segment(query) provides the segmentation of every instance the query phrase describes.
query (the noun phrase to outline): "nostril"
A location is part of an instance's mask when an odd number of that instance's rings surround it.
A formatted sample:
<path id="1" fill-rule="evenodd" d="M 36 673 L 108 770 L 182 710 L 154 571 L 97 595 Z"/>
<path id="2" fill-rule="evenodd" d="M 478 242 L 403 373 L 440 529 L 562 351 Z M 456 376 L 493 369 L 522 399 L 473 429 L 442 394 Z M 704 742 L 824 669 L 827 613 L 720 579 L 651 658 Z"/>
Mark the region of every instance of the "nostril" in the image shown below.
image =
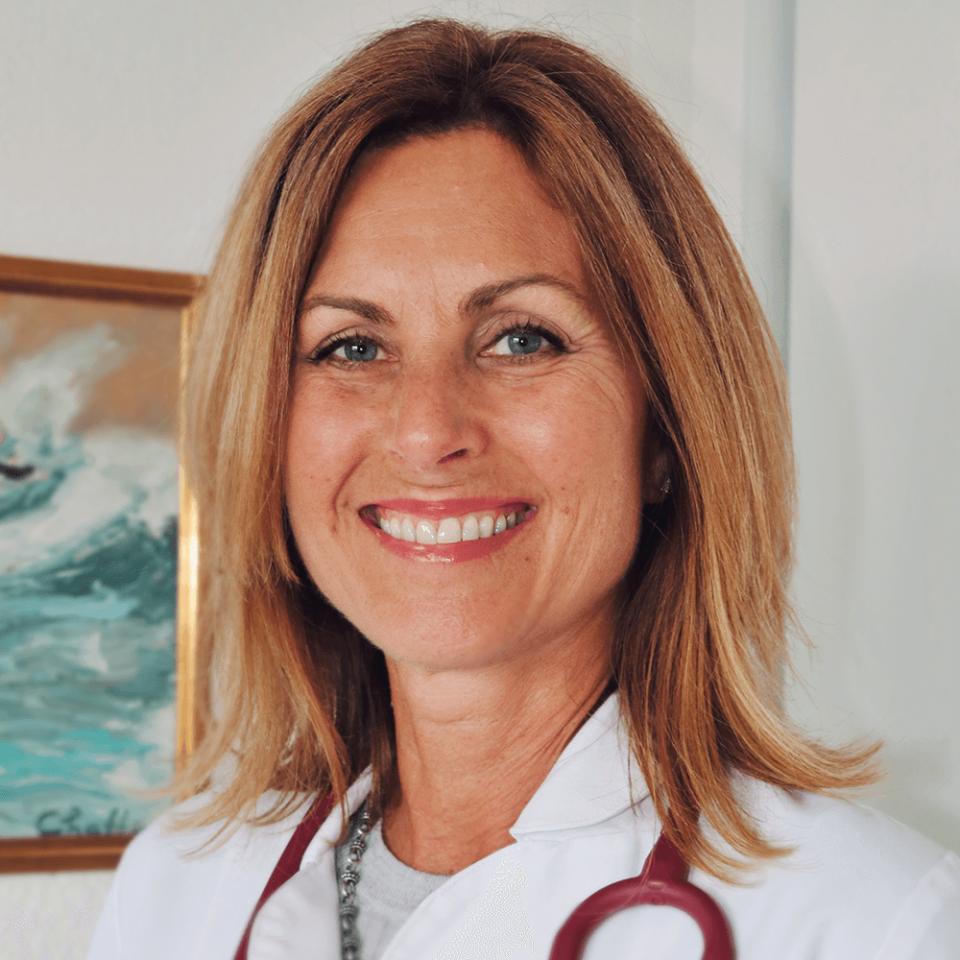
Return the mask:
<path id="1" fill-rule="evenodd" d="M 443 463 L 447 461 L 459 458 L 467 454 L 466 448 L 462 448 L 450 454 L 446 455 L 440 459 L 439 463 Z"/>

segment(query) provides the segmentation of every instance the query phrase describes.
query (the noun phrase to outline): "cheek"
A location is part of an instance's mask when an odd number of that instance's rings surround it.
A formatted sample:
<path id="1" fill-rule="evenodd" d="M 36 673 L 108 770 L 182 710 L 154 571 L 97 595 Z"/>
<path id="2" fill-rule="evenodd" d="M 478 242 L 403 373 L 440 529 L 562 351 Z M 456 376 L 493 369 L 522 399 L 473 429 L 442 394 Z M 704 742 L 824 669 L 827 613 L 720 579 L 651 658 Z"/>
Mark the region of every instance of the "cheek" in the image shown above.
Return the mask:
<path id="1" fill-rule="evenodd" d="M 627 382 L 611 373 L 600 373 L 595 369 L 572 374 L 517 411 L 509 419 L 501 417 L 501 430 L 508 431 L 515 449 L 525 451 L 525 457 L 536 474 L 544 481 L 551 496 L 556 498 L 562 512 L 631 511 L 638 514 L 640 501 L 642 416 Z"/>
<path id="2" fill-rule="evenodd" d="M 361 439 L 364 433 L 357 421 L 355 404 L 352 412 L 348 410 L 343 399 L 328 391 L 311 391 L 295 387 L 291 401 L 287 430 L 283 485 L 289 515 L 295 531 L 311 518 L 333 510 L 344 479 L 360 456 Z"/>

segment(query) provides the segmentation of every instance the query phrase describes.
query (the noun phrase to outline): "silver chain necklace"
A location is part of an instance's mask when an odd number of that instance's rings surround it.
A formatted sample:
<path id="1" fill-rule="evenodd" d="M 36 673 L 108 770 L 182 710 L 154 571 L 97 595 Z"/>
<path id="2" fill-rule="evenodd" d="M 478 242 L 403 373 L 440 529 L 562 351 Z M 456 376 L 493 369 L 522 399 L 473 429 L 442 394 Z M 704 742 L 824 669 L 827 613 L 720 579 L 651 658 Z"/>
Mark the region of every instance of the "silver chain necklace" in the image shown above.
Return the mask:
<path id="1" fill-rule="evenodd" d="M 342 956 L 343 960 L 361 960 L 361 944 L 356 925 L 359 910 L 356 900 L 356 888 L 360 877 L 359 866 L 372 825 L 367 809 L 367 804 L 365 800 L 360 812 L 359 821 L 349 845 L 344 866 L 338 876 L 339 909 Z"/>

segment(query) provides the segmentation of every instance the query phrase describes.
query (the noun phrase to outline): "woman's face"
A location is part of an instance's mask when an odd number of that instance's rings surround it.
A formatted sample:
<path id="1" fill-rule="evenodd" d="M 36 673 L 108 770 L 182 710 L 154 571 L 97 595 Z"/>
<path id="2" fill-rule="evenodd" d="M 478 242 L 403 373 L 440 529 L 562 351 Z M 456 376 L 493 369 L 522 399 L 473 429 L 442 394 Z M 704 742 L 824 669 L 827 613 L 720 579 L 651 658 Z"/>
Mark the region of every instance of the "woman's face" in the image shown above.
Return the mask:
<path id="1" fill-rule="evenodd" d="M 645 408 L 639 383 L 621 364 L 611 333 L 590 302 L 573 228 L 547 197 L 514 146 L 493 132 L 473 128 L 412 141 L 364 156 L 347 186 L 309 282 L 299 318 L 284 472 L 285 501 L 299 551 L 318 589 L 390 659 L 434 670 L 477 668 L 545 654 L 559 645 L 605 643 L 610 637 L 612 592 L 628 567 L 639 533 Z"/>

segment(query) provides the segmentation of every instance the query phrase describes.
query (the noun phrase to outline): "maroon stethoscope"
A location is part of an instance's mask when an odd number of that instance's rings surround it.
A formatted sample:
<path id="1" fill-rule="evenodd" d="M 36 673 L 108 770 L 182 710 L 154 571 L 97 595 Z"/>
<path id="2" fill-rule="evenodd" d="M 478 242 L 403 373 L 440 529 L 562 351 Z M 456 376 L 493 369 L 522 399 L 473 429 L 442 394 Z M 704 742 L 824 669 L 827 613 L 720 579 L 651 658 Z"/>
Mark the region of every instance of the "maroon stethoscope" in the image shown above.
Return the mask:
<path id="1" fill-rule="evenodd" d="M 672 842 L 662 833 L 647 858 L 639 875 L 615 882 L 596 891 L 579 904 L 561 927 L 554 940 L 548 960 L 580 960 L 588 937 L 607 918 L 625 908 L 642 905 L 670 906 L 685 912 L 698 924 L 704 938 L 704 950 L 701 960 L 735 960 L 731 931 L 724 915 L 714 900 L 705 892 L 687 880 L 689 869 Z M 334 806 L 334 800 L 329 795 L 310 810 L 295 830 L 269 878 L 248 922 L 234 960 L 246 960 L 249 935 L 256 914 L 269 897 L 298 871 L 305 851 Z"/>

